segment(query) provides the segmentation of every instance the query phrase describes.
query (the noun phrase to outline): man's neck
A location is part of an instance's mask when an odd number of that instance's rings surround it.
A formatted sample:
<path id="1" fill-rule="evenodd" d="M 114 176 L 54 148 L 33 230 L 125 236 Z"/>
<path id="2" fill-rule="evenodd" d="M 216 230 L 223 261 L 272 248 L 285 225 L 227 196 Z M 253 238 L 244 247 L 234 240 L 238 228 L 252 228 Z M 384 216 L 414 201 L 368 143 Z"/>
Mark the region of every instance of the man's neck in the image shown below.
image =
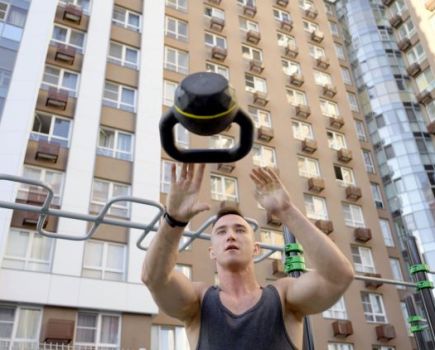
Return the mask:
<path id="1" fill-rule="evenodd" d="M 220 289 L 225 293 L 236 297 L 245 295 L 250 294 L 256 290 L 260 289 L 260 285 L 256 279 L 254 269 L 248 266 L 245 270 L 235 271 L 231 271 L 224 269 L 218 269 L 219 285 Z"/>

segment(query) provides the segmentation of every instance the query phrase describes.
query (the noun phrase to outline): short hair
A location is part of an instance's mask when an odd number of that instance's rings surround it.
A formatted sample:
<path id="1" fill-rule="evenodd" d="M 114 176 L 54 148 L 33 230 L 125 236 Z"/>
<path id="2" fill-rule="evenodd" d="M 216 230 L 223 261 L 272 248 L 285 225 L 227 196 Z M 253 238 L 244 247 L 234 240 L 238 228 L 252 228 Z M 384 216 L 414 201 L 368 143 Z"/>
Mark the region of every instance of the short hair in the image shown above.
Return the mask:
<path id="1" fill-rule="evenodd" d="M 241 217 L 246 220 L 245 218 L 239 209 L 234 207 L 223 207 L 217 212 L 215 220 L 213 221 L 212 228 L 220 218 L 227 215 L 237 215 Z"/>

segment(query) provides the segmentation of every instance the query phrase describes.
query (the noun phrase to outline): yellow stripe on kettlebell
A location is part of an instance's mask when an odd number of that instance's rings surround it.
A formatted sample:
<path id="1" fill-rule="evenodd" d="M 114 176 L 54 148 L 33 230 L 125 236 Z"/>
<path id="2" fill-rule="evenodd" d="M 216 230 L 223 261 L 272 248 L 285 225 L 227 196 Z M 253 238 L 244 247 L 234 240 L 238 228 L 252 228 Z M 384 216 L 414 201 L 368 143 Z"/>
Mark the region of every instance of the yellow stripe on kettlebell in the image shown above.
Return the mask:
<path id="1" fill-rule="evenodd" d="M 174 105 L 175 110 L 182 115 L 189 118 L 196 119 L 212 119 L 225 116 L 232 112 L 236 107 L 237 109 L 237 105 L 235 102 L 230 108 L 225 111 L 214 115 L 206 116 L 202 116 L 189 113 L 185 112 L 178 107 L 179 106 Z"/>

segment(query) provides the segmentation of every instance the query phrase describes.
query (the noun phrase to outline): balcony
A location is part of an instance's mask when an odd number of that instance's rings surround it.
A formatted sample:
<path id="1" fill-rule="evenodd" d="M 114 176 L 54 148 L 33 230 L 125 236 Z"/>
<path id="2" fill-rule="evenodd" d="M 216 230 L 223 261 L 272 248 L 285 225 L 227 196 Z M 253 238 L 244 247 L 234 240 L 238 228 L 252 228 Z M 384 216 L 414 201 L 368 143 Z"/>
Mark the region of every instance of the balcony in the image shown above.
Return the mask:
<path id="1" fill-rule="evenodd" d="M 51 162 L 56 163 L 58 159 L 60 150 L 60 145 L 56 143 L 51 143 L 44 141 L 39 141 L 35 155 L 35 159 L 38 160 L 48 161 Z"/>
<path id="2" fill-rule="evenodd" d="M 309 117 L 311 113 L 310 108 L 308 105 L 298 104 L 297 106 L 296 104 L 295 110 L 296 116 L 300 117 L 305 119 Z"/>
<path id="3" fill-rule="evenodd" d="M 288 44 L 285 49 L 285 55 L 288 57 L 293 58 L 297 57 L 299 52 L 298 49 L 295 44 Z"/>
<path id="4" fill-rule="evenodd" d="M 298 87 L 302 86 L 304 82 L 304 78 L 302 74 L 295 72 L 296 73 L 292 73 L 289 77 L 289 80 L 290 84 L 291 84 Z"/>
<path id="5" fill-rule="evenodd" d="M 45 104 L 46 106 L 50 106 L 50 107 L 62 110 L 65 110 L 67 106 L 68 100 L 68 94 L 67 90 L 57 89 L 53 87 L 49 87 L 47 97 Z"/>
<path id="6" fill-rule="evenodd" d="M 290 32 L 293 28 L 293 24 L 292 20 L 286 19 L 284 20 L 280 20 L 280 29 L 284 30 L 285 31 Z"/>
<path id="7" fill-rule="evenodd" d="M 345 188 L 346 199 L 350 200 L 355 201 L 359 200 L 362 196 L 362 193 L 361 188 L 353 185 L 350 185 Z"/>
<path id="8" fill-rule="evenodd" d="M 325 187 L 325 182 L 323 178 L 319 177 L 313 177 L 308 179 L 308 189 L 311 191 L 319 193 L 323 191 Z"/>
<path id="9" fill-rule="evenodd" d="M 315 42 L 320 43 L 322 42 L 324 38 L 324 33 L 319 30 L 312 30 L 310 36 L 311 40 Z"/>
<path id="10" fill-rule="evenodd" d="M 260 32 L 253 30 L 248 30 L 246 34 L 246 41 L 253 44 L 257 45 L 260 41 L 261 40 L 261 36 Z"/>
<path id="11" fill-rule="evenodd" d="M 336 320 L 336 321 L 332 323 L 332 325 L 334 337 L 339 338 L 346 338 L 351 335 L 353 334 L 353 329 L 352 322 L 348 320 Z"/>
<path id="12" fill-rule="evenodd" d="M 73 339 L 74 331 L 74 321 L 70 320 L 56 319 L 49 319 L 44 329 L 43 340 L 44 338 L 44 343 L 48 343 L 52 344 L 56 346 L 55 344 L 59 344 L 66 345 L 71 343 Z"/>
<path id="13" fill-rule="evenodd" d="M 64 10 L 63 17 L 64 20 L 80 24 L 82 18 L 83 12 L 81 8 L 77 6 L 71 4 L 67 4 L 69 5 L 66 5 Z"/>
<path id="14" fill-rule="evenodd" d="M 312 6 L 307 6 L 304 11 L 305 16 L 311 19 L 315 19 L 318 15 L 318 11 Z"/>
<path id="15" fill-rule="evenodd" d="M 74 47 L 68 46 L 61 44 L 57 44 L 56 47 L 54 59 L 57 61 L 70 65 L 73 65 L 76 55 L 76 50 Z"/>
<path id="16" fill-rule="evenodd" d="M 337 151 L 337 157 L 339 161 L 346 163 L 350 162 L 352 159 L 352 151 L 348 149 L 344 148 L 342 148 Z"/>
<path id="17" fill-rule="evenodd" d="M 226 59 L 227 55 L 227 50 L 228 49 L 217 46 L 214 46 L 211 51 L 211 57 L 214 59 L 218 60 L 223 61 Z"/>
<path id="18" fill-rule="evenodd" d="M 375 327 L 376 335 L 378 341 L 386 342 L 391 340 L 395 338 L 396 334 L 394 326 L 390 324 L 385 324 Z"/>
<path id="19" fill-rule="evenodd" d="M 421 72 L 421 68 L 420 64 L 416 62 L 407 67 L 407 72 L 410 76 L 414 78 Z"/>
<path id="20" fill-rule="evenodd" d="M 255 91 L 253 95 L 253 100 L 254 104 L 265 107 L 269 101 L 267 98 L 267 94 L 263 92 L 257 91 Z"/>
<path id="21" fill-rule="evenodd" d="M 328 220 L 316 220 L 315 222 L 315 226 L 320 230 L 326 234 L 328 235 L 333 232 L 333 225 L 332 221 Z"/>
<path id="22" fill-rule="evenodd" d="M 225 20 L 221 18 L 213 16 L 210 19 L 210 25 L 209 23 L 210 29 L 220 32 L 221 32 L 225 26 Z"/>
<path id="23" fill-rule="evenodd" d="M 259 74 L 263 72 L 264 68 L 264 67 L 261 61 L 253 59 L 249 61 L 249 69 L 251 72 Z"/>
<path id="24" fill-rule="evenodd" d="M 257 139 L 266 142 L 270 142 L 273 138 L 274 136 L 273 129 L 269 127 L 263 126 L 261 126 L 257 128 Z"/>
<path id="25" fill-rule="evenodd" d="M 427 105 L 431 103 L 435 98 L 435 88 L 431 88 L 433 89 L 431 90 L 426 89 L 417 95 L 417 98 L 418 102 L 424 105 Z"/>
<path id="26" fill-rule="evenodd" d="M 356 241 L 364 243 L 369 241 L 370 239 L 371 241 L 372 235 L 371 231 L 369 228 L 359 227 L 354 229 L 354 238 Z"/>
<path id="27" fill-rule="evenodd" d="M 317 143 L 315 140 L 305 138 L 301 143 L 301 147 L 302 151 L 309 153 L 314 153 L 317 149 Z"/>
<path id="28" fill-rule="evenodd" d="M 255 5 L 252 5 L 248 4 L 244 6 L 243 7 L 243 14 L 246 16 L 250 17 L 254 17 L 256 15 L 257 11 L 257 9 Z"/>
<path id="29" fill-rule="evenodd" d="M 341 129 L 345 123 L 343 118 L 339 116 L 331 116 L 327 119 L 329 119 L 329 126 L 334 128 L 337 129 Z"/>
<path id="30" fill-rule="evenodd" d="M 392 27 L 397 29 L 403 22 L 403 19 L 401 15 L 399 14 L 394 14 L 389 20 L 390 24 Z"/>
<path id="31" fill-rule="evenodd" d="M 386 6 L 388 7 L 389 6 L 395 1 L 393 0 L 382 0 L 382 3 Z"/>
<path id="32" fill-rule="evenodd" d="M 280 226 L 282 224 L 278 217 L 276 215 L 270 214 L 268 211 L 266 215 L 267 223 L 269 225 Z"/>
<path id="33" fill-rule="evenodd" d="M 216 5 L 220 5 L 221 4 L 221 0 L 208 0 L 209 3 Z"/>
<path id="34" fill-rule="evenodd" d="M 232 162 L 228 163 L 218 163 L 217 168 L 219 171 L 227 173 L 231 173 L 235 168 L 236 167 L 236 163 L 235 162 Z"/>
<path id="35" fill-rule="evenodd" d="M 330 98 L 333 98 L 336 94 L 337 92 L 336 87 L 331 84 L 324 84 L 322 87 L 322 92 L 323 96 Z"/>
<path id="36" fill-rule="evenodd" d="M 365 280 L 364 283 L 365 283 L 365 287 L 369 289 L 376 289 L 382 286 L 384 282 L 380 281 L 370 280 Z M 370 273 L 367 272 L 362 274 L 367 277 L 380 278 L 382 277 L 381 274 L 377 273 Z"/>
<path id="37" fill-rule="evenodd" d="M 28 211 L 24 211 L 22 214 L 22 220 L 21 224 L 24 226 L 36 227 L 38 223 L 40 217 L 39 213 L 35 212 Z M 45 220 L 42 227 L 45 228 L 46 228 L 48 223 L 48 219 L 45 219 Z"/>
<path id="38" fill-rule="evenodd" d="M 327 69 L 330 65 L 329 59 L 326 57 L 317 57 L 316 60 L 316 66 L 323 69 Z"/>
<path id="39" fill-rule="evenodd" d="M 429 11 L 434 11 L 435 9 L 435 0 L 426 0 L 425 4 L 425 8 Z"/>
<path id="40" fill-rule="evenodd" d="M 289 3 L 289 0 L 276 0 L 276 5 L 283 7 L 287 7 Z"/>
<path id="41" fill-rule="evenodd" d="M 410 39 L 405 37 L 398 42 L 398 46 L 399 48 L 402 52 L 406 52 L 412 45 Z"/>

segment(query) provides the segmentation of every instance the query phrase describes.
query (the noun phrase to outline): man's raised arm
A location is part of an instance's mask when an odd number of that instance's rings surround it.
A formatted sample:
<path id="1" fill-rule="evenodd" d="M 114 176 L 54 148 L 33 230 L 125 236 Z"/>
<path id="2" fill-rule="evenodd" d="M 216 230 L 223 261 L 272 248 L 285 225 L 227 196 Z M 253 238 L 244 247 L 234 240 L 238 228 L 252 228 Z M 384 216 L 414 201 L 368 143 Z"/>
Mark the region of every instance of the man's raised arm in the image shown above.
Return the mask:
<path id="1" fill-rule="evenodd" d="M 196 173 L 193 164 L 183 164 L 179 178 L 176 178 L 176 167 L 174 163 L 171 168 L 171 188 L 167 198 L 166 213 L 167 217 L 163 220 L 158 231 L 151 243 L 144 260 L 142 271 L 142 281 L 150 290 L 156 302 L 163 311 L 169 315 L 184 321 L 191 319 L 199 311 L 200 303 L 199 285 L 192 282 L 180 272 L 174 270 L 178 255 L 179 243 L 184 229 L 183 224 L 187 224 L 193 216 L 210 208 L 207 204 L 198 202 L 198 195 L 203 177 L 205 165 L 201 164 Z"/>

